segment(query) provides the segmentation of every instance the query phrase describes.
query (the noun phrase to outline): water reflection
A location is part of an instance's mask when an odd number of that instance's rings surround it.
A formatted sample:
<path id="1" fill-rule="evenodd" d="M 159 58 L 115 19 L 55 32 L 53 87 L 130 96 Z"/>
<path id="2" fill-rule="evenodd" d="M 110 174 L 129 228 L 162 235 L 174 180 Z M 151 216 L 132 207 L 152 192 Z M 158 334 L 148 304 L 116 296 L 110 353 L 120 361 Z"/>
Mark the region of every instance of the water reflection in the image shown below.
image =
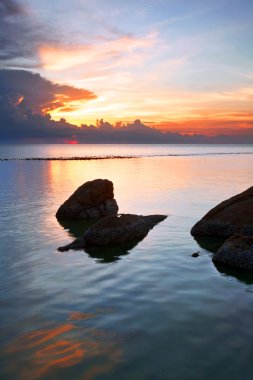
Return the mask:
<path id="1" fill-rule="evenodd" d="M 128 255 L 133 248 L 142 240 L 135 241 L 128 244 L 117 247 L 91 247 L 85 248 L 85 252 L 87 252 L 91 258 L 93 258 L 99 263 L 110 263 L 118 261 L 122 256 Z"/>
<path id="2" fill-rule="evenodd" d="M 217 270 L 217 271 L 223 275 L 233 277 L 239 281 L 247 285 L 249 285 L 253 284 L 253 273 L 248 272 L 240 269 L 236 269 L 213 263 L 213 264 Z"/>
<path id="3" fill-rule="evenodd" d="M 70 237 L 75 238 L 79 238 L 85 233 L 87 229 L 97 222 L 100 219 L 82 220 L 71 220 L 68 219 L 64 220 L 58 220 L 59 224 L 66 230 L 68 231 Z"/>
<path id="4" fill-rule="evenodd" d="M 253 284 L 253 274 L 246 271 L 240 270 L 242 269 L 236 269 L 225 266 L 215 263 L 213 263 L 213 264 L 217 270 L 217 271 L 223 275 L 233 277 L 242 282 L 248 285 Z M 217 252 L 220 247 L 221 247 L 225 240 L 220 238 L 208 237 L 196 237 L 194 238 L 200 247 L 208 251 L 213 254 Z"/>
<path id="5" fill-rule="evenodd" d="M 8 363 L 15 363 L 15 366 L 9 365 L 7 371 L 11 378 L 16 379 L 15 374 L 19 374 L 18 380 L 34 380 L 39 379 L 45 376 L 51 376 L 55 379 L 61 379 L 61 370 L 69 368 L 70 372 L 72 367 L 79 366 L 79 372 L 78 379 L 87 380 L 91 380 L 98 374 L 103 374 L 113 369 L 121 359 L 122 355 L 122 351 L 119 346 L 115 335 L 93 327 L 88 327 L 83 324 L 87 319 L 89 320 L 97 316 L 93 314 L 79 312 L 71 312 L 67 318 L 72 323 L 62 323 L 57 325 L 53 324 L 49 327 L 31 331 L 22 335 L 18 338 L 9 343 L 5 349 L 4 355 L 8 355 Z M 96 363 L 90 360 L 96 358 Z"/>
<path id="6" fill-rule="evenodd" d="M 200 247 L 212 253 L 216 253 L 220 247 L 221 247 L 224 242 L 224 239 L 211 237 L 206 237 L 200 236 L 202 237 L 194 237 L 195 241 L 197 242 Z"/>
<path id="7" fill-rule="evenodd" d="M 205 246 L 207 256 L 196 260 L 186 260 L 185 254 L 195 252 L 198 248 L 189 233 L 191 227 L 198 219 L 219 202 L 251 186 L 253 175 L 253 156 L 221 157 L 179 157 L 147 159 L 70 162 L 7 162 L 0 164 L 1 192 L 0 224 L 1 228 L 1 289 L 0 293 L 1 315 L 1 350 L 5 344 L 5 350 L 1 354 L 0 380 L 43 380 L 146 379 L 167 378 L 173 373 L 173 378 L 190 380 L 218 378 L 237 380 L 243 372 L 245 380 L 253 379 L 251 330 L 253 298 L 251 292 L 253 288 L 247 274 L 235 274 L 228 270 L 220 274 L 211 263 L 211 252 L 213 248 Z M 66 240 L 73 240 L 79 233 L 67 238 L 68 232 L 59 225 L 55 217 L 56 210 L 76 188 L 85 182 L 96 178 L 109 178 L 115 183 L 115 195 L 121 212 L 153 214 L 158 213 L 172 215 L 167 221 L 135 249 L 134 260 L 121 260 L 115 265 L 94 265 L 94 260 L 83 252 L 76 254 L 55 254 L 55 249 Z M 111 331 L 119 332 L 125 339 L 120 342 Z M 236 181 L 231 185 L 231 167 Z M 111 310 L 98 313 L 97 308 Z M 124 343 L 124 360 L 120 360 Z M 219 365 L 229 362 L 230 366 Z"/>
<path id="8" fill-rule="evenodd" d="M 119 260 L 121 256 L 124 256 L 130 253 L 130 252 L 139 242 L 143 240 L 144 239 L 135 240 L 130 243 L 119 246 L 101 247 L 86 247 L 84 251 L 92 258 L 96 260 L 99 263 L 110 263 L 115 262 Z M 82 221 L 59 220 L 60 225 L 65 229 L 68 230 L 69 235 L 73 238 L 80 238 L 90 226 L 94 224 L 97 220 L 86 221 L 80 220 Z"/>

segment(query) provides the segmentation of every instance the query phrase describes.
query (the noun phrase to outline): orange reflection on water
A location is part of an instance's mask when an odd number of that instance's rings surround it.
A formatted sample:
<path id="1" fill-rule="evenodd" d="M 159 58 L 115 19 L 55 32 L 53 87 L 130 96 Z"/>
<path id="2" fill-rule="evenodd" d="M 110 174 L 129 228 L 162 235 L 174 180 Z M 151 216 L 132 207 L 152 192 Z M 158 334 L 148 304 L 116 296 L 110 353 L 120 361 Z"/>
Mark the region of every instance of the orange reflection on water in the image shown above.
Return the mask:
<path id="1" fill-rule="evenodd" d="M 69 320 L 77 321 L 81 320 L 85 320 L 90 319 L 95 317 L 97 315 L 90 313 L 84 313 L 80 312 L 76 311 L 78 312 L 73 312 L 69 314 Z"/>
<path id="2" fill-rule="evenodd" d="M 154 195 L 158 191 L 168 191 L 177 190 L 186 187 L 193 176 L 191 164 L 188 159 L 172 158 L 166 159 L 157 158 L 147 159 L 138 158 L 130 159 L 117 159 L 89 161 L 48 161 L 48 178 L 54 189 L 57 194 L 58 206 L 64 201 L 81 185 L 85 182 L 98 178 L 106 178 L 110 180 L 114 183 L 114 194 L 120 207 L 120 212 L 134 212 L 132 205 L 135 201 L 138 203 L 143 200 L 143 195 L 145 192 L 145 200 L 151 202 L 155 199 Z"/>
<path id="3" fill-rule="evenodd" d="M 122 356 L 122 352 L 116 343 L 115 337 L 105 331 L 92 328 L 83 327 L 69 323 L 62 324 L 49 328 L 35 330 L 24 334 L 10 343 L 6 348 L 5 352 L 11 364 L 8 371 L 12 377 L 18 372 L 20 380 L 38 380 L 46 375 L 54 377 L 56 372 L 64 368 L 72 367 L 83 362 L 85 363 L 85 371 L 81 370 L 80 375 L 80 379 L 87 380 L 91 380 L 98 374 L 102 374 L 111 370 L 120 360 Z M 81 321 L 95 317 L 95 314 L 76 312 L 69 313 L 68 319 L 77 321 Z M 98 357 L 98 365 L 93 360 L 91 366 L 89 360 Z M 15 366 L 12 365 L 15 361 Z"/>
<path id="4" fill-rule="evenodd" d="M 6 351 L 13 354 L 19 355 L 23 353 L 26 364 L 25 368 L 20 369 L 20 377 L 23 379 L 37 379 L 47 373 L 52 369 L 67 367 L 72 366 L 81 361 L 84 356 L 85 351 L 80 342 L 75 342 L 67 339 L 63 339 L 62 336 L 75 329 L 74 324 L 62 324 L 62 325 L 47 329 L 36 330 L 23 335 L 9 345 Z"/>
<path id="5" fill-rule="evenodd" d="M 23 348 L 27 350 L 40 345 L 52 339 L 73 329 L 75 325 L 69 324 L 65 324 L 52 329 L 38 330 L 33 331 L 29 333 L 25 334 L 15 342 L 14 341 L 14 345 L 9 347 L 8 350 L 10 352 L 16 352 L 20 349 L 19 348 L 21 344 Z"/>
<path id="6" fill-rule="evenodd" d="M 74 343 L 70 341 L 66 340 L 60 340 L 60 341 L 53 343 L 49 345 L 43 349 L 37 351 L 35 354 L 33 365 L 36 372 L 30 378 L 36 379 L 47 373 L 49 373 L 51 369 L 53 370 L 57 368 L 63 368 L 72 366 L 78 363 L 84 358 L 85 352 L 83 348 L 81 348 L 81 343 Z"/>

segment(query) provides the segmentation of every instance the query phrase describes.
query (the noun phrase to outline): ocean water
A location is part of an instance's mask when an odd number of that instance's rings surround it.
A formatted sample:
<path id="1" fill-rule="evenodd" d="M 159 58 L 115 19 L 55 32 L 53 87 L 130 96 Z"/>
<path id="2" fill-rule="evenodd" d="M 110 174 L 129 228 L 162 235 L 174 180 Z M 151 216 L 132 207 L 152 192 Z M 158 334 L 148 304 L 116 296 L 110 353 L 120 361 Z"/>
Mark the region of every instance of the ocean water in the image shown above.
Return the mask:
<path id="1" fill-rule="evenodd" d="M 88 157 L 113 157 L 118 156 L 122 157 L 129 156 L 134 157 L 179 156 L 208 155 L 253 154 L 253 144 L 235 145 L 219 145 L 211 144 L 201 145 L 197 144 L 195 145 L 191 144 L 187 145 L 181 144 L 138 144 L 134 145 L 124 144 L 80 144 L 74 145 L 63 144 L 17 145 L 8 145 L 0 145 L 0 160 L 3 159 L 48 158 L 64 158 L 79 157 L 83 158 Z"/>
<path id="2" fill-rule="evenodd" d="M 219 242 L 195 241 L 190 234 L 191 226 L 212 207 L 221 201 L 253 185 L 253 146 L 187 146 L 151 145 L 135 146 L 81 145 L 77 146 L 32 145 L 28 146 L 0 146 L 0 158 L 116 156 L 137 156 L 130 159 L 116 159 L 81 161 L 0 161 L 0 234 L 1 238 L 0 271 L 0 380 L 154 380 L 158 379 L 185 380 L 251 380 L 253 376 L 252 356 L 253 348 L 253 275 L 216 268 L 212 262 L 212 252 Z M 91 252 L 80 251 L 58 252 L 57 247 L 66 244 L 82 233 L 84 226 L 80 224 L 60 225 L 54 216 L 59 206 L 81 183 L 97 178 L 108 178 L 114 182 L 114 192 L 121 212 L 145 214 L 159 213 L 168 215 L 167 219 L 152 229 L 146 238 L 130 249 L 110 249 Z M 197 251 L 201 253 L 197 259 L 190 256 Z"/>

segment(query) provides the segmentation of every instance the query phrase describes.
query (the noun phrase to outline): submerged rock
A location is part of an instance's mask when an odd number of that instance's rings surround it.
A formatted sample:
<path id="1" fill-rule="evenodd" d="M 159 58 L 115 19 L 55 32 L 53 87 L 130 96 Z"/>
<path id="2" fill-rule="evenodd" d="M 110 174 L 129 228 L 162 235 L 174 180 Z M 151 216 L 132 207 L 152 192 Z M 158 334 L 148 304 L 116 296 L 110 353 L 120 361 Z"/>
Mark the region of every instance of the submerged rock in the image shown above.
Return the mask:
<path id="1" fill-rule="evenodd" d="M 244 236 L 239 234 L 235 234 L 228 239 L 224 243 L 213 257 L 213 261 L 215 264 L 222 265 L 244 270 L 253 271 L 253 236 Z"/>
<path id="2" fill-rule="evenodd" d="M 211 210 L 199 221 L 192 227 L 191 234 L 194 236 L 205 236 L 222 237 L 226 238 L 236 233 L 239 233 L 243 235 L 253 235 L 253 187 L 250 187 L 249 189 L 226 200 L 215 207 Z"/>
<path id="3" fill-rule="evenodd" d="M 82 185 L 61 205 L 56 214 L 57 219 L 85 219 L 100 218 L 105 216 L 117 214 L 118 210 L 118 206 L 116 201 L 114 198 L 113 187 L 113 183 L 106 179 L 97 179 L 95 180 L 86 182 Z"/>
<path id="4" fill-rule="evenodd" d="M 105 217 L 93 225 L 86 231 L 82 237 L 67 245 L 58 249 L 60 251 L 65 251 L 71 249 L 80 249 L 88 247 L 92 247 L 115 246 L 124 244 L 143 239 L 156 224 L 164 220 L 168 216 L 160 215 L 152 215 L 146 216 L 130 214 L 122 214 L 118 215 L 113 215 Z"/>

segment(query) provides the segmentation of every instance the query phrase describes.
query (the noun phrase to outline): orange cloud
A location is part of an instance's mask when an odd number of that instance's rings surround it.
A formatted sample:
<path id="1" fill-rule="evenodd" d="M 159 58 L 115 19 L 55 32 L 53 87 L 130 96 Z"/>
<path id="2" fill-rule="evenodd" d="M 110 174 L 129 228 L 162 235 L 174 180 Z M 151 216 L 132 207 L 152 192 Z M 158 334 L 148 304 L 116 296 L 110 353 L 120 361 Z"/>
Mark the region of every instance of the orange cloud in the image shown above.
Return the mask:
<path id="1" fill-rule="evenodd" d="M 54 110 L 65 112 L 69 112 L 76 109 L 81 107 L 83 103 L 89 100 L 97 98 L 95 94 L 87 90 L 65 85 L 58 85 L 57 92 L 53 94 L 53 100 L 47 103 L 42 105 L 41 108 L 42 113 L 49 113 Z"/>
<path id="2" fill-rule="evenodd" d="M 243 122 L 239 119 L 234 118 L 214 119 L 216 118 L 210 119 L 206 118 L 189 120 L 184 120 L 176 122 L 162 122 L 148 123 L 159 129 L 167 132 L 178 132 L 184 135 L 189 135 L 200 134 L 208 136 L 227 135 L 235 135 L 246 134 L 247 130 L 252 131 L 253 127 L 253 113 L 248 116 L 247 120 L 243 121 Z"/>

